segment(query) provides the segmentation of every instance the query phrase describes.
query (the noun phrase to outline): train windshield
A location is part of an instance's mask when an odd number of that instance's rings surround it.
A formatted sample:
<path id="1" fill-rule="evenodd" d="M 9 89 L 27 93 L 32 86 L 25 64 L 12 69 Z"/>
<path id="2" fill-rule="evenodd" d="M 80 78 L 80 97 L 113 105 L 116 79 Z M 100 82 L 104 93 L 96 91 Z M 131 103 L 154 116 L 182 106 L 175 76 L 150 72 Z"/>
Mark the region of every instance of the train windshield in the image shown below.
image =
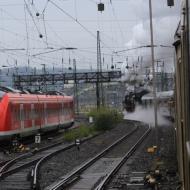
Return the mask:
<path id="1" fill-rule="evenodd" d="M 0 90 L 0 102 L 1 100 L 6 93 L 6 92 Z"/>

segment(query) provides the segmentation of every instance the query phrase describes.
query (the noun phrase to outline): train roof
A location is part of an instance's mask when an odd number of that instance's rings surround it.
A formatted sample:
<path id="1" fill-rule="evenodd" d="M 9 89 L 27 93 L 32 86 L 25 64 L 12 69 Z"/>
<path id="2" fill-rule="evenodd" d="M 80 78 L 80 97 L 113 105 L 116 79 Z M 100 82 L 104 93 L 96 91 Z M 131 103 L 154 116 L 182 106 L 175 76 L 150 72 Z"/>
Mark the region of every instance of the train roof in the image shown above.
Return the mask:
<path id="1" fill-rule="evenodd" d="M 172 89 L 171 91 L 167 91 L 157 92 L 156 96 L 158 100 L 159 99 L 168 99 L 173 97 L 174 96 L 174 92 Z M 153 97 L 153 93 L 151 93 L 153 92 L 149 93 L 145 95 L 140 99 L 142 100 L 150 100 L 155 99 Z"/>
<path id="2" fill-rule="evenodd" d="M 10 92 L 6 93 L 7 92 L 0 91 L 0 101 L 5 98 L 7 102 L 16 103 L 16 104 L 21 103 L 35 103 L 39 102 L 46 103 L 66 102 L 70 102 L 73 101 L 73 97 L 71 96 L 54 95 L 50 95 L 32 94 L 28 94 L 14 93 Z"/>

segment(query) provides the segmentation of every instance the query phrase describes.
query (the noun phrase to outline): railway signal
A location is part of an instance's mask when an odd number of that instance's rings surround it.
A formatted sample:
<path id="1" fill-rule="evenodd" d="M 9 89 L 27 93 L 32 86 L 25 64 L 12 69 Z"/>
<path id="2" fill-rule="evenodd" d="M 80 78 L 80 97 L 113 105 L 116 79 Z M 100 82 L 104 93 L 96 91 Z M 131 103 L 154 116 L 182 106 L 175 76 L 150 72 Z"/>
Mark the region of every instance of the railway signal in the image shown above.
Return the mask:
<path id="1" fill-rule="evenodd" d="M 77 147 L 78 151 L 80 151 L 80 147 L 79 147 L 81 143 L 80 140 L 81 139 L 75 139 L 75 144 Z"/>
<path id="2" fill-rule="evenodd" d="M 12 144 L 13 148 L 13 152 L 16 152 L 18 148 L 19 144 L 18 139 L 16 137 L 14 140 L 13 138 Z"/>

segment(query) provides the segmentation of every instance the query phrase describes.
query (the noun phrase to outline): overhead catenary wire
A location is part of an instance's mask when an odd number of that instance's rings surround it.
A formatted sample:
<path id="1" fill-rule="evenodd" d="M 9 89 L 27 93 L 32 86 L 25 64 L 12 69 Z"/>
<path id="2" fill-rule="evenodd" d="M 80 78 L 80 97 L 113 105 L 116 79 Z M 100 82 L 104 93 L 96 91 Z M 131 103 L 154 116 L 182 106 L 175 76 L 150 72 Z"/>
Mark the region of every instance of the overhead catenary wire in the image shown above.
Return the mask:
<path id="1" fill-rule="evenodd" d="M 70 18 L 75 22 L 78 24 L 88 33 L 94 38 L 97 39 L 97 36 L 92 32 L 85 26 L 75 18 L 73 16 L 68 13 L 58 5 L 51 0 L 49 0 L 54 6 Z M 108 47 L 110 46 L 107 46 L 102 40 L 100 41 L 104 46 Z"/>
<path id="2" fill-rule="evenodd" d="M 117 36 L 113 34 L 115 33 L 114 32 L 113 27 L 114 29 L 113 25 L 113 21 L 111 21 L 110 24 L 111 38 L 110 36 L 111 40 L 113 46 L 115 40 L 115 44 L 116 42 L 118 45 L 118 40 L 117 40 L 112 36 Z M 111 14 L 109 11 L 109 15 L 111 18 Z M 103 31 L 102 30 L 103 35 L 105 35 Z M 108 36 L 107 34 L 106 36 Z"/>
<path id="3" fill-rule="evenodd" d="M 32 19 L 33 22 L 38 33 L 38 34 L 42 34 L 41 33 L 37 25 L 32 13 L 29 8 L 28 5 L 25 0 L 24 0 L 26 7 L 27 10 Z"/>
<path id="4" fill-rule="evenodd" d="M 19 33 L 17 33 L 13 31 L 11 31 L 5 28 L 0 27 L 0 30 L 8 32 L 13 35 L 21 37 L 25 39 L 26 41 L 27 37 Z M 62 47 L 62 44 L 57 44 L 49 42 L 49 46 L 50 45 L 57 47 Z M 42 41 L 40 40 L 35 39 L 37 38 L 33 38 L 29 37 L 29 39 L 34 41 L 42 43 Z"/>
<path id="5" fill-rule="evenodd" d="M 19 22 L 20 24 L 27 25 L 28 23 L 27 24 L 28 19 L 26 17 L 26 4 L 23 4 L 25 8 L 24 9 L 24 14 L 25 14 L 24 18 L 25 16 L 24 21 L 23 23 L 22 20 L 15 17 L 10 14 L 5 10 L 1 8 L 2 11 L 6 13 L 4 14 L 6 14 L 10 17 Z M 28 36 L 27 34 L 26 39 L 26 40 L 30 41 L 28 40 L 33 40 L 35 39 L 30 39 Z M 44 25 L 45 34 L 47 37 L 47 33 L 46 28 Z M 45 25 L 45 21 L 45 20 L 44 18 L 43 24 Z M 25 27 L 29 28 L 26 26 L 25 26 Z M 36 38 L 35 40 L 37 41 Z M 45 13 L 45 10 L 44 11 Z M 29 29 L 28 30 L 29 32 Z"/>
<path id="6" fill-rule="evenodd" d="M 74 0 L 74 5 L 75 3 L 74 7 L 75 5 L 75 16 L 76 20 L 78 20 L 77 17 L 78 17 L 77 8 L 77 0 Z"/>
<path id="7" fill-rule="evenodd" d="M 26 7 L 27 10 L 30 16 L 31 17 L 35 27 L 37 31 L 40 38 L 42 38 L 42 40 L 47 46 L 47 41 L 43 39 L 43 35 L 42 35 L 40 30 L 39 27 L 38 27 L 36 22 L 31 11 L 30 10 L 30 9 L 27 3 L 26 4 L 26 0 L 24 0 Z M 38 12 L 37 10 L 36 12 Z"/>
<path id="8" fill-rule="evenodd" d="M 49 0 L 46 0 L 46 3 L 43 10 L 42 9 L 42 14 L 44 14 L 48 6 Z"/>
<path id="9" fill-rule="evenodd" d="M 29 36 L 28 25 L 26 15 L 26 6 L 24 3 L 24 12 L 25 20 L 25 24 L 26 28 L 25 26 L 26 32 L 26 54 L 28 57 L 29 51 Z"/>
<path id="10" fill-rule="evenodd" d="M 17 50 L 21 51 L 19 50 L 24 51 L 27 49 L 25 48 L 4 48 L 1 50 L 0 48 L 0 51 L 12 51 L 14 50 L 19 51 Z M 16 33 L 12 31 L 6 30 L 8 29 L 0 28 L 0 30 L 2 30 L 8 32 L 9 32 L 14 35 L 22 37 L 25 39 L 26 39 L 26 36 L 22 36 L 20 33 Z M 53 49 L 53 47 L 39 48 L 33 47 L 28 48 L 31 50 L 39 50 L 42 49 L 40 50 L 45 49 Z M 31 38 L 31 40 L 33 40 L 34 42 L 34 40 L 38 42 L 40 40 L 38 40 Z M 53 45 L 55 45 L 59 47 L 62 45 L 54 44 L 50 44 Z M 62 48 L 64 46 L 60 47 Z M 54 49 L 53 52 L 55 52 Z M 67 46 L 68 48 L 68 45 Z"/>
<path id="11" fill-rule="evenodd" d="M 58 49 L 63 47 L 74 46 L 75 46 L 73 38 L 66 38 L 67 34 L 63 34 L 61 30 L 57 30 L 56 25 L 52 25 L 55 23 L 49 23 L 59 18 L 54 16 L 57 16 L 56 10 L 54 6 L 47 0 L 48 1 L 44 0 L 42 1 L 44 2 L 42 6 L 37 2 L 40 2 L 36 0 L 35 2 L 34 0 L 34 7 L 31 8 L 32 5 L 28 4 L 30 7 L 31 12 L 39 29 L 41 28 L 41 32 L 45 32 L 44 36 L 43 41 L 37 37 L 35 37 L 36 33 L 36 31 L 34 28 L 33 21 L 32 19 L 28 14 L 26 9 L 27 17 L 27 18 L 21 17 L 25 19 L 23 19 L 17 18 L 19 19 L 13 18 L 13 19 L 25 25 L 27 24 L 28 26 L 28 36 L 26 31 L 23 32 L 23 26 L 21 29 L 20 25 L 18 28 L 22 30 L 21 32 L 16 30 L 12 29 L 14 30 L 8 29 L 13 32 L 15 36 L 12 36 L 5 32 L 3 33 L 7 35 L 4 37 L 11 36 L 10 40 L 12 40 L 12 44 L 7 40 L 8 45 L 7 49 L 3 51 L 13 51 L 14 47 L 18 47 L 18 49 L 22 49 L 22 46 L 24 46 L 26 52 L 26 49 L 30 55 L 31 55 L 45 51 Z M 103 37 L 103 41 L 107 43 L 110 47 L 104 46 L 102 49 L 105 56 L 110 56 L 111 56 L 114 49 L 115 50 L 121 50 L 122 47 L 114 47 L 114 45 L 118 45 L 114 42 L 110 43 L 110 39 L 112 38 L 108 38 L 108 35 L 114 38 L 114 34 L 103 32 L 103 30 L 101 30 L 101 37 Z M 75 16 L 73 18 L 77 20 L 84 25 L 87 29 L 93 33 L 93 29 L 92 31 L 86 23 L 83 22 L 97 22 L 97 18 L 93 21 L 90 17 L 82 20 L 81 17 L 79 18 L 78 16 L 82 16 L 82 14 L 80 15 L 76 12 L 76 6 L 69 5 L 71 1 L 76 2 L 77 0 L 68 0 L 68 4 L 69 8 L 75 9 L 72 14 Z M 91 49 L 86 47 L 82 48 L 77 46 L 78 51 L 73 53 L 73 54 L 80 57 L 81 59 L 81 55 L 83 55 L 87 57 L 93 57 L 95 56 L 89 54 L 96 54 L 96 52 Z M 31 58 L 33 59 L 42 58 L 47 59 L 53 61 L 57 56 L 60 61 L 60 56 L 63 51 L 61 49 L 61 52 L 57 51 L 55 51 L 55 53 L 50 54 L 48 59 L 48 54 L 44 54 L 34 57 Z M 102 16 L 101 22 L 110 22 L 115 26 L 117 26 L 117 21 L 124 21 L 126 20 L 121 20 L 118 14 L 117 15 L 119 19 L 113 19 L 113 18 L 112 14 L 111 15 L 112 17 L 107 16 L 107 20 L 102 20 L 105 18 Z M 42 11 L 40 10 L 44 10 L 45 15 L 44 19 L 45 23 L 38 23 L 38 18 L 42 21 L 42 17 L 36 18 L 33 11 L 38 10 Z M 98 1 L 100 0 L 87 0 L 86 3 L 90 4 L 92 1 L 91 6 L 95 7 Z M 68 21 L 73 22 L 70 18 L 62 16 L 62 18 L 60 17 L 59 21 L 68 22 Z M 125 57 L 129 54 L 125 53 L 119 55 L 120 58 Z M 82 43 L 78 46 L 92 46 L 90 45 L 85 45 L 85 43 Z M 67 2 L 63 0 L 57 1 L 60 4 L 57 5 L 62 5 L 61 2 Z M 107 24 L 108 23 L 104 24 L 102 29 L 106 29 Z M 68 29 L 68 27 L 65 27 L 67 25 L 64 25 L 64 30 L 63 28 L 64 31 Z M 57 23 L 59 24 L 59 29 L 62 29 L 61 24 Z M 31 0 L 24 0 L 28 3 L 30 1 L 30 4 Z M 53 12 L 53 16 L 49 13 L 49 11 Z M 50 30 L 49 24 L 52 24 L 51 27 L 52 30 Z M 68 51 L 67 53 L 63 55 L 66 57 L 68 55 Z M 18 14 L 16 17 L 20 17 L 21 14 Z M 120 28 L 116 27 L 114 29 L 118 30 Z M 19 52 L 21 50 L 15 50 L 15 52 Z M 48 6 L 44 5 L 45 1 L 46 2 Z M 73 45 L 67 45 L 66 42 L 71 44 Z M 117 11 L 116 7 L 114 5 L 115 11 Z M 40 25 L 38 24 L 44 24 L 47 26 Z M 21 6 L 25 6 L 24 2 Z M 101 14 L 103 15 L 107 15 L 105 11 L 105 14 Z M 109 8 L 109 12 L 112 13 L 111 11 Z M 3 28 L 8 26 L 4 25 Z M 56 0 L 51 0 L 55 2 L 56 2 Z M 5 39 L 0 40 L 3 42 L 4 40 Z M 33 27 L 34 30 L 30 29 Z M 123 26 L 121 24 L 122 28 L 123 30 Z M 56 33 L 58 35 L 53 35 Z M 28 46 L 26 44 L 29 42 Z M 13 41 L 11 38 L 14 38 Z M 60 6 L 63 7 L 64 10 L 64 6 Z M 47 30 L 46 32 L 43 30 Z M 117 33 L 119 34 L 119 30 Z M 47 47 L 47 43 L 48 41 L 48 45 Z M 5 47 L 7 46 L 3 44 Z M 111 49 L 112 51 L 108 51 Z M 131 52 L 130 54 L 133 56 Z M 9 16 L 4 15 L 7 17 Z M 63 19 L 66 18 L 67 20 Z M 68 59 L 63 58 L 66 60 Z M 109 4 L 108 1 L 107 4 Z M 67 3 L 64 4 L 67 5 Z M 9 11 L 8 8 L 7 11 Z M 68 11 L 68 9 L 65 10 Z M 77 5 L 78 6 L 79 2 Z M 105 10 L 107 11 L 108 9 Z M 72 43 L 69 42 L 71 41 Z M 115 62 L 115 57 L 114 60 Z M 53 7 L 53 11 L 52 10 Z M 106 58 L 107 61 L 107 57 Z"/>
<path id="12" fill-rule="evenodd" d="M 37 11 L 37 8 L 36 8 L 35 3 L 32 4 L 28 6 L 33 6 L 33 8 L 35 11 Z M 46 4 L 45 7 L 47 7 L 47 5 L 49 3 L 49 1 L 46 1 Z M 58 45 L 58 43 L 56 44 L 56 47 L 60 47 L 60 45 Z M 26 36 L 26 41 L 28 39 L 28 37 Z M 36 42 L 38 41 L 37 39 L 34 39 Z M 29 2 L 29 1 L 26 0 L 25 2 Z M 46 22 L 46 19 L 43 20 Z M 98 4 L 94 1 L 94 3 Z M 36 23 L 35 17 L 34 19 Z M 29 38 L 29 40 L 31 40 L 31 38 Z M 32 48 L 28 48 L 28 49 L 32 49 Z M 45 24 L 48 24 L 48 23 L 45 23 Z M 48 43 L 48 45 L 51 45 Z M 32 2 L 30 1 L 30 3 Z M 39 40 L 41 42 L 41 40 Z M 33 18 L 32 21 L 33 21 Z M 46 8 L 45 8 L 46 9 Z M 32 18 L 32 17 L 31 17 Z M 20 36 L 20 35 L 19 36 Z M 25 37 L 24 37 L 25 38 Z M 63 46 L 63 45 L 62 45 Z M 54 48 L 55 48 L 55 47 Z M 36 48 L 37 49 L 37 48 Z M 110 49 L 110 48 L 109 49 Z"/>
<path id="13" fill-rule="evenodd" d="M 123 43 L 125 40 L 124 35 L 119 22 L 117 18 L 115 10 L 113 6 L 112 1 L 110 1 L 111 8 L 113 13 L 113 17 L 114 16 L 117 23 L 118 27 L 119 28 L 122 39 Z"/>
<path id="14" fill-rule="evenodd" d="M 45 35 L 46 41 L 47 48 L 48 46 L 48 39 L 47 34 L 46 25 L 44 17 L 45 17 L 43 13 L 43 23 Z"/>
<path id="15" fill-rule="evenodd" d="M 46 24 L 49 29 L 53 32 L 55 36 L 57 36 L 58 39 L 61 40 L 62 45 L 66 46 L 65 47 L 70 45 L 66 43 L 65 42 L 59 34 L 55 31 L 51 25 L 47 22 Z"/>
<path id="16" fill-rule="evenodd" d="M 81 23 L 75 18 L 71 15 L 68 13 L 58 5 L 51 0 L 49 0 L 54 6 L 66 15 L 70 18 L 75 22 L 78 24 L 87 32 L 93 37 L 96 39 L 96 35 L 93 33 L 88 29 Z"/>
<path id="17" fill-rule="evenodd" d="M 32 1 L 31 3 L 30 0 L 27 0 L 29 5 L 31 5 L 31 6 L 35 12 L 39 12 L 35 6 L 35 4 L 33 0 Z M 24 1 L 25 1 L 26 0 L 24 0 Z"/>
<path id="18" fill-rule="evenodd" d="M 17 57 L 17 61 L 19 57 L 21 59 L 23 60 L 25 64 L 23 65 L 27 66 L 27 63 L 25 61 L 25 54 L 21 54 L 12 52 L 0 52 L 0 53 L 4 53 L 10 56 L 16 56 Z M 33 59 L 30 59 L 31 63 L 34 63 L 39 64 L 39 62 L 32 60 L 34 59 L 38 59 L 36 60 L 44 61 L 47 65 L 47 63 L 52 64 L 52 61 L 49 61 L 49 60 L 38 57 L 30 57 Z M 15 60 L 16 58 L 14 57 L 11 58 Z"/>

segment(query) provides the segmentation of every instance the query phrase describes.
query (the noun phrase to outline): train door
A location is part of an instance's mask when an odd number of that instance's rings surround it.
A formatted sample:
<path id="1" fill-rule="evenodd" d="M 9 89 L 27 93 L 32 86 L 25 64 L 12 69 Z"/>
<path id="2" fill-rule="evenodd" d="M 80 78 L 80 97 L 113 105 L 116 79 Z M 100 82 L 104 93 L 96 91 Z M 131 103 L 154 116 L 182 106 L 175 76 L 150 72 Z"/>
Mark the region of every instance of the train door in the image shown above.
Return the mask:
<path id="1" fill-rule="evenodd" d="M 56 109 L 57 111 L 57 118 L 58 120 L 57 121 L 59 126 L 61 123 L 61 117 L 62 105 L 60 99 L 61 98 L 56 97 L 57 103 Z"/>
<path id="2" fill-rule="evenodd" d="M 20 126 L 21 124 L 20 129 L 23 130 L 24 130 L 24 105 L 22 104 L 20 104 Z"/>
<path id="3" fill-rule="evenodd" d="M 64 122 L 64 103 L 62 99 L 62 104 L 61 102 L 62 106 L 61 119 L 61 124 L 65 123 Z"/>
<path id="4" fill-rule="evenodd" d="M 35 124 L 36 128 L 40 129 L 42 125 L 41 119 L 42 121 L 41 117 L 42 113 L 41 112 L 41 107 L 39 102 L 38 101 L 35 105 L 34 103 L 34 109 L 36 118 L 35 116 Z"/>
<path id="5" fill-rule="evenodd" d="M 13 105 L 12 103 L 11 109 L 12 115 L 11 113 L 12 122 L 11 126 L 13 130 L 20 129 L 21 124 L 20 123 L 20 105 L 16 103 L 14 103 Z"/>
<path id="6" fill-rule="evenodd" d="M 32 128 L 35 128 L 35 117 L 36 117 L 34 108 L 34 104 L 31 104 L 31 114 L 32 124 Z"/>
<path id="7" fill-rule="evenodd" d="M 31 128 L 32 127 L 31 112 L 31 104 L 29 103 L 25 103 L 23 107 L 24 107 L 23 112 L 24 116 L 23 121 L 24 119 L 24 128 Z"/>
<path id="8" fill-rule="evenodd" d="M 41 128 L 46 127 L 45 120 L 45 104 L 44 103 L 40 103 L 40 116 Z"/>

